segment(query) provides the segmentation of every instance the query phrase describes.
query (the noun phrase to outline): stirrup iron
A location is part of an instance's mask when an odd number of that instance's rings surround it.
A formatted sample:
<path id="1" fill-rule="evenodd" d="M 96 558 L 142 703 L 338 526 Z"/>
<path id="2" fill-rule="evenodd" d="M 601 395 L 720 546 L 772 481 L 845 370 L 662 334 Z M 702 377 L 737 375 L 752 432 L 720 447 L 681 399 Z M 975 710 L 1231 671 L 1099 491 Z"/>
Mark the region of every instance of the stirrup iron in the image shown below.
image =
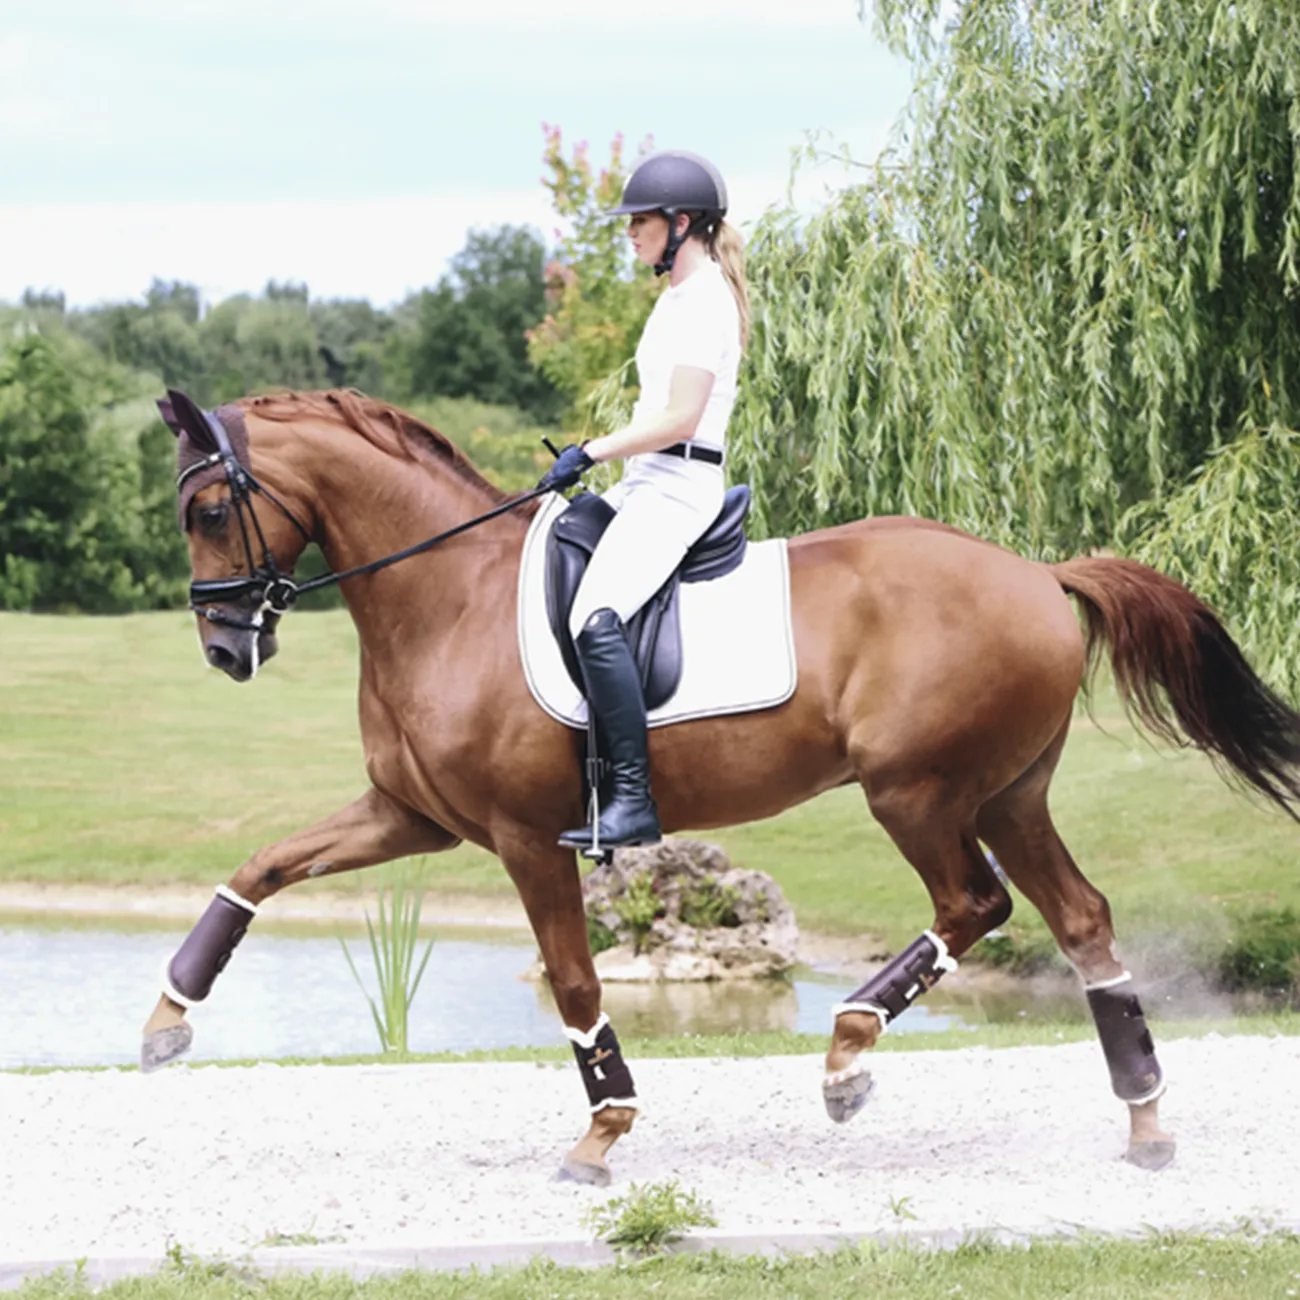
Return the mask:
<path id="1" fill-rule="evenodd" d="M 599 754 L 595 713 L 588 705 L 588 756 L 586 760 L 587 773 L 590 790 L 589 809 L 592 836 L 590 844 L 578 850 L 581 857 L 598 865 L 610 865 L 613 860 L 613 850 L 600 845 L 600 812 L 599 791 L 604 763 Z"/>

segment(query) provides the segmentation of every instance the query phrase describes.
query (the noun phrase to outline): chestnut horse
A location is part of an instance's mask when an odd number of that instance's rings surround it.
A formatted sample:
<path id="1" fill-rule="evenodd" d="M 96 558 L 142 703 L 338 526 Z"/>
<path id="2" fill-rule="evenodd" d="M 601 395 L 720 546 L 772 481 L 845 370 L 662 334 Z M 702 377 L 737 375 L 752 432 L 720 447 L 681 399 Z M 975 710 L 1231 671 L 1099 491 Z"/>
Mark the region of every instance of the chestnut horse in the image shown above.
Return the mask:
<path id="1" fill-rule="evenodd" d="M 1043 565 L 929 520 L 880 517 L 795 537 L 788 548 L 798 690 L 785 704 L 757 712 L 684 722 L 651 731 L 652 784 L 665 831 L 714 828 L 765 818 L 840 785 L 860 784 L 871 811 L 927 886 L 934 908 L 929 931 L 837 1011 L 823 1083 L 828 1111 L 843 1121 L 866 1101 L 871 1077 L 860 1059 L 893 1017 L 1011 912 L 1011 900 L 982 846 L 1040 912 L 1085 985 L 1116 1089 L 1130 1109 L 1129 1159 L 1152 1169 L 1169 1162 L 1174 1144 L 1158 1125 L 1159 1066 L 1115 945 L 1108 903 L 1075 866 L 1048 813 L 1048 794 L 1093 647 L 1106 645 L 1125 702 L 1153 732 L 1206 749 L 1226 770 L 1289 811 L 1300 797 L 1300 717 L 1259 680 L 1209 609 L 1177 582 L 1129 560 L 1093 557 Z M 172 426 L 181 438 L 182 498 L 202 644 L 209 663 L 244 682 L 276 651 L 275 626 L 287 602 L 270 591 L 313 538 L 337 573 L 369 563 L 445 529 L 457 534 L 416 556 L 341 584 L 360 641 L 360 725 L 370 786 L 352 805 L 255 854 L 236 871 L 168 968 L 167 990 L 145 1027 L 145 1066 L 166 1064 L 190 1045 L 186 1008 L 204 997 L 260 902 L 300 880 L 473 842 L 500 857 L 527 911 L 567 1035 L 596 1055 L 578 1059 L 594 1110 L 590 1129 L 564 1159 L 563 1170 L 585 1181 L 608 1181 L 607 1151 L 636 1115 L 634 1088 L 605 1017 L 588 942 L 578 864 L 556 837 L 583 819 L 579 734 L 550 718 L 529 695 L 516 638 L 517 579 L 531 505 L 513 509 L 448 440 L 392 406 L 350 391 L 245 398 L 215 419 L 176 393 Z M 495 510 L 489 521 L 462 533 L 457 526 Z M 233 448 L 222 430 L 240 425 Z M 1083 630 L 1067 595 L 1082 606 Z"/>

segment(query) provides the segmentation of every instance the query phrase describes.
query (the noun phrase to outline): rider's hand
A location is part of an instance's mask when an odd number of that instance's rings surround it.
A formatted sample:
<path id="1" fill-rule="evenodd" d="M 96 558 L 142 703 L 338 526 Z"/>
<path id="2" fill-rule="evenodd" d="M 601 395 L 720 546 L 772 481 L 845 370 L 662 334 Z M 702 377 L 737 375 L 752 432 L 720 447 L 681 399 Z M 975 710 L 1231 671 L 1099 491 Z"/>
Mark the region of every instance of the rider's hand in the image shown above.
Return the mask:
<path id="1" fill-rule="evenodd" d="M 549 468 L 538 483 L 538 489 L 563 490 L 577 484 L 585 472 L 593 466 L 594 462 L 582 447 L 570 444 L 563 449 L 553 465 Z"/>

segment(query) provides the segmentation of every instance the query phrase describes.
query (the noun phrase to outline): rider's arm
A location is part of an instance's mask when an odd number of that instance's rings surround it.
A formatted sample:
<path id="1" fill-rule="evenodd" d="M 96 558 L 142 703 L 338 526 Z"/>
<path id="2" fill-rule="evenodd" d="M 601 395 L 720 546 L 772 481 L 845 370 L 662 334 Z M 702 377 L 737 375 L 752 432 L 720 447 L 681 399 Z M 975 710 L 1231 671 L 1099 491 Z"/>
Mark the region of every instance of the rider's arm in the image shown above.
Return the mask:
<path id="1" fill-rule="evenodd" d="M 692 366 L 677 366 L 672 371 L 668 407 L 662 411 L 634 419 L 632 423 L 615 433 L 594 439 L 585 444 L 585 451 L 596 463 L 661 450 L 678 442 L 693 438 L 710 396 L 715 380 L 714 372 Z"/>

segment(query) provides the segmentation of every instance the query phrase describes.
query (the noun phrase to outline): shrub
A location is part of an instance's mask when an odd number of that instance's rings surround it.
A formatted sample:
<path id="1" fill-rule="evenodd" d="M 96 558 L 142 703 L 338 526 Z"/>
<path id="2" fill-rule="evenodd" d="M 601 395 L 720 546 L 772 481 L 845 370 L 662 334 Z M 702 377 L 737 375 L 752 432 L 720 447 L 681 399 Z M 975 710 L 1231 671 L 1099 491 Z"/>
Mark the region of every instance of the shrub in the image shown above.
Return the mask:
<path id="1" fill-rule="evenodd" d="M 618 938 L 616 933 L 597 918 L 587 915 L 587 929 L 590 952 L 594 956 L 618 945 Z"/>
<path id="2" fill-rule="evenodd" d="M 652 874 L 644 872 L 629 880 L 625 893 L 611 903 L 615 912 L 628 927 L 633 937 L 634 953 L 640 954 L 645 936 L 649 933 L 655 919 L 663 914 L 663 904 L 658 894 L 655 880 Z"/>
<path id="3" fill-rule="evenodd" d="M 1029 976 L 1066 968 L 1066 963 L 1052 935 L 1047 931 L 1015 929 L 1000 929 L 992 932 L 979 941 L 971 950 L 972 958 L 989 966 L 1003 969 L 1014 975 Z"/>
<path id="4" fill-rule="evenodd" d="M 737 909 L 740 899 L 739 890 L 734 886 L 722 886 L 715 876 L 708 875 L 697 885 L 682 894 L 680 908 L 681 921 L 695 928 L 705 929 L 719 927 L 734 928 L 740 926 L 741 922 Z"/>
<path id="5" fill-rule="evenodd" d="M 1300 991 L 1300 915 L 1291 907 L 1280 909 L 1258 909 L 1234 918 L 1232 938 L 1219 956 L 1217 974 L 1221 987 L 1230 992 L 1254 991 L 1285 995 L 1294 1000 Z"/>

